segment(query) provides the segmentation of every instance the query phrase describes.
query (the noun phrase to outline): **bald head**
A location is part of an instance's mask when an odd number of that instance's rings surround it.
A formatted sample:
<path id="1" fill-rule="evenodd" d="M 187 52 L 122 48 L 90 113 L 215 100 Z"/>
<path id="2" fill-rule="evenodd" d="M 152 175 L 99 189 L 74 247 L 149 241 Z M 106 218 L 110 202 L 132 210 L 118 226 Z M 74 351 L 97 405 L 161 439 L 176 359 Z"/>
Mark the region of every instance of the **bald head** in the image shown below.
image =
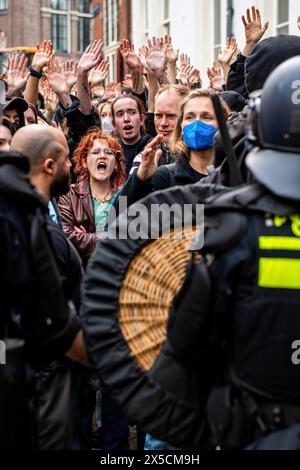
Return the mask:
<path id="1" fill-rule="evenodd" d="M 179 106 L 181 100 L 181 96 L 177 90 L 172 88 L 168 88 L 164 90 L 164 91 L 157 95 L 155 102 L 155 120 L 154 120 L 157 133 L 162 135 L 165 142 L 168 143 L 169 140 L 176 126 L 178 118 Z"/>
<path id="2" fill-rule="evenodd" d="M 61 131 L 49 126 L 35 124 L 33 125 L 23 127 L 16 132 L 11 143 L 11 150 L 19 152 L 28 157 L 30 164 L 31 172 L 36 173 L 47 158 L 51 158 L 57 160 L 63 150 L 67 151 L 67 142 Z"/>

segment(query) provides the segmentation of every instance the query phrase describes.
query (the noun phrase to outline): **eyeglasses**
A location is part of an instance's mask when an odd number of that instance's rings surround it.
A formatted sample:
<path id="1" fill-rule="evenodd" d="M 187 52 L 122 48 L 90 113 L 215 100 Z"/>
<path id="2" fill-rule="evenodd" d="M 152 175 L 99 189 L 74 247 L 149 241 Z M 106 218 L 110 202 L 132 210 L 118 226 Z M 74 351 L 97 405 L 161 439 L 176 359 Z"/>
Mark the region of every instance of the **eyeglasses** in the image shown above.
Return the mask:
<path id="1" fill-rule="evenodd" d="M 104 154 L 105 157 L 110 158 L 115 157 L 116 155 L 116 154 L 112 149 L 108 148 L 100 149 L 102 148 L 96 148 L 91 151 L 91 155 L 96 156 L 103 154 Z"/>

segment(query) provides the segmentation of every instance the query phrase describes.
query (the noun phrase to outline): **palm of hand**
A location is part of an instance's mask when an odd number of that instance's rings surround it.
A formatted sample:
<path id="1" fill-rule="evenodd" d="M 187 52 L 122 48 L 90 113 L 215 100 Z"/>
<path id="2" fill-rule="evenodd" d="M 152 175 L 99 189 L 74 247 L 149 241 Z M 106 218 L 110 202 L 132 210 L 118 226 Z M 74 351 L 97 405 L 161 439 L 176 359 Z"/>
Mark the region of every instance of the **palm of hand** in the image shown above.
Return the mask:
<path id="1" fill-rule="evenodd" d="M 141 62 L 138 56 L 133 52 L 129 52 L 125 54 L 124 55 L 124 60 L 128 67 L 132 69 L 136 69 L 141 67 Z"/>
<path id="2" fill-rule="evenodd" d="M 26 77 L 18 71 L 17 70 L 15 71 L 11 71 L 8 76 L 7 81 L 8 87 L 11 87 L 15 88 L 20 89 L 25 85 L 27 81 L 27 77 Z"/>
<path id="3" fill-rule="evenodd" d="M 159 51 L 154 51 L 150 53 L 150 54 L 146 59 L 147 64 L 150 69 L 154 72 L 163 72 L 165 68 L 165 61 L 166 57 L 164 53 Z"/>
<path id="4" fill-rule="evenodd" d="M 36 52 L 33 59 L 32 63 L 32 67 L 36 70 L 40 70 L 47 65 L 50 59 L 49 55 L 44 52 Z"/>
<path id="5" fill-rule="evenodd" d="M 218 58 L 219 62 L 222 63 L 229 63 L 230 60 L 232 56 L 234 51 L 233 50 L 228 48 L 224 48 L 224 50 L 220 52 L 219 51 Z"/>
<path id="6" fill-rule="evenodd" d="M 172 46 L 166 49 L 166 57 L 169 63 L 170 62 L 177 62 L 178 58 L 178 51 L 175 51 Z"/>
<path id="7" fill-rule="evenodd" d="M 249 42 L 257 42 L 260 40 L 264 33 L 264 31 L 261 26 L 261 23 L 258 21 L 253 21 L 245 27 L 246 37 Z"/>
<path id="8" fill-rule="evenodd" d="M 82 70 L 87 72 L 97 65 L 98 59 L 97 61 L 97 56 L 93 53 L 85 53 L 81 58 L 78 64 L 78 68 L 79 68 Z"/>
<path id="9" fill-rule="evenodd" d="M 107 74 L 107 72 L 102 72 L 98 70 L 92 70 L 90 73 L 89 77 L 89 81 L 93 87 L 94 86 L 95 86 L 104 81 L 105 81 Z"/>
<path id="10" fill-rule="evenodd" d="M 66 81 L 63 75 L 62 75 L 58 72 L 53 72 L 50 76 L 48 73 L 48 81 L 50 86 L 56 94 L 63 94 L 68 93 L 68 86 Z"/>
<path id="11" fill-rule="evenodd" d="M 72 71 L 68 71 L 64 73 L 64 75 L 68 86 L 70 90 L 71 89 L 72 89 L 75 84 L 76 84 L 77 78 L 76 74 Z"/>

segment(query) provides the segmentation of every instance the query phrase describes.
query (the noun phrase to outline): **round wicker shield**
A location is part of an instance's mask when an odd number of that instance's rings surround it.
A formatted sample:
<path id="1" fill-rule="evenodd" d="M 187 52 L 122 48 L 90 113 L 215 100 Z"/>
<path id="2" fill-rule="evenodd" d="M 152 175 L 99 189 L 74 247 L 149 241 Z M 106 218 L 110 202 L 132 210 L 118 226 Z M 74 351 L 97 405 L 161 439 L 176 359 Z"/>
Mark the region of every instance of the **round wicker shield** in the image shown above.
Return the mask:
<path id="1" fill-rule="evenodd" d="M 119 319 L 121 330 L 130 349 L 141 367 L 147 370 L 151 368 L 161 349 L 166 337 L 166 329 L 170 308 L 174 298 L 183 284 L 187 264 L 191 256 L 188 251 L 188 246 L 196 230 L 190 227 L 180 233 L 180 239 L 175 231 L 171 232 L 169 238 L 161 238 L 147 245 L 134 259 L 130 265 L 125 277 L 120 294 L 120 304 Z"/>
<path id="2" fill-rule="evenodd" d="M 191 243 L 192 235 L 197 226 L 196 207 L 208 196 L 206 188 L 192 185 L 154 193 L 139 202 L 149 210 L 154 204 L 164 204 L 171 206 L 175 203 L 181 207 L 187 204 L 192 206 L 192 215 L 189 225 L 184 224 L 183 236 L 178 237 L 177 229 L 170 223 L 171 236 L 165 238 L 162 232 L 156 241 L 149 237 L 134 239 L 130 237 L 102 240 L 98 243 L 89 263 L 83 286 L 83 310 L 82 321 L 86 347 L 91 363 L 97 371 L 103 385 L 113 399 L 117 402 L 129 419 L 154 436 L 176 446 L 188 446 L 197 447 L 202 437 L 199 426 L 203 413 L 203 402 L 201 402 L 202 382 L 197 374 L 191 373 L 163 353 L 169 310 L 175 296 L 182 285 L 190 255 L 188 247 Z M 127 213 L 122 213 L 118 218 L 116 224 L 122 233 L 132 219 Z M 157 369 L 164 371 L 158 379 Z M 158 219 L 151 224 L 161 224 Z"/>

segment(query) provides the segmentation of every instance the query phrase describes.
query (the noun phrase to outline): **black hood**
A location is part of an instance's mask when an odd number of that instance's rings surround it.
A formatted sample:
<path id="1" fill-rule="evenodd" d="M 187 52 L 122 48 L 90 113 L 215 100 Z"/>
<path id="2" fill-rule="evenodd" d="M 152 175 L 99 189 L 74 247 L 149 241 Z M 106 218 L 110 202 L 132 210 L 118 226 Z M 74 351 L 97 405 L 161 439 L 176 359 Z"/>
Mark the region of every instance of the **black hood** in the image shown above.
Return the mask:
<path id="1" fill-rule="evenodd" d="M 283 62 L 295 56 L 300 55 L 300 36 L 286 35 L 281 35 L 268 38 L 258 43 L 251 54 L 247 57 L 245 65 L 245 84 L 248 91 L 250 93 L 256 90 L 262 89 L 266 80 L 274 69 Z"/>
<path id="2" fill-rule="evenodd" d="M 27 175 L 29 171 L 29 163 L 27 158 L 18 152 L 0 152 L 0 196 L 3 196 L 12 202 L 18 204 L 18 207 L 33 211 L 38 207 L 45 209 L 47 205 L 43 198 L 39 194 L 29 180 Z"/>

